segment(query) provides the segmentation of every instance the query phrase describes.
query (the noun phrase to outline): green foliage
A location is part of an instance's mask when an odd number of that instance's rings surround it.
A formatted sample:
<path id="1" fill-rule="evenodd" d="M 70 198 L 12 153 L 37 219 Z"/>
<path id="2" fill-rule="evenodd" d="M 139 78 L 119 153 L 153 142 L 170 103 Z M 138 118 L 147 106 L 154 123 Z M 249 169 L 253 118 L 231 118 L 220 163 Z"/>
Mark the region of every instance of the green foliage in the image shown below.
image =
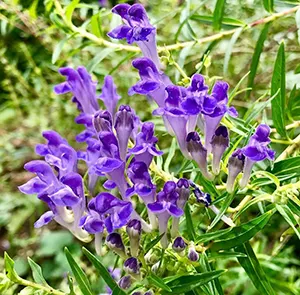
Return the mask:
<path id="1" fill-rule="evenodd" d="M 195 165 L 181 156 L 175 140 L 165 133 L 162 120 L 152 117 L 153 107 L 141 96 L 128 97 L 127 91 L 139 78 L 131 66 L 132 59 L 140 54 L 135 46 L 128 46 L 123 42 L 111 41 L 105 34 L 117 24 L 109 9 L 99 7 L 98 1 L 56 1 L 62 6 L 60 10 L 55 1 L 0 1 L 0 8 L 0 201 L 1 251 L 7 250 L 0 262 L 0 267 L 5 270 L 0 276 L 0 294 L 39 294 L 103 294 L 106 284 L 112 289 L 114 294 L 124 294 L 107 270 L 108 266 L 120 267 L 121 262 L 108 255 L 101 259 L 94 255 L 94 248 L 87 246 L 81 252 L 81 245 L 67 232 L 52 224 L 41 230 L 33 229 L 33 224 L 46 208 L 33 196 L 24 197 L 16 188 L 32 177 L 23 170 L 24 163 L 36 157 L 33 153 L 34 146 L 42 141 L 40 133 L 48 129 L 57 130 L 80 150 L 82 146 L 74 142 L 74 136 L 82 130 L 80 126 L 72 123 L 77 113 L 67 97 L 53 95 L 53 86 L 63 80 L 57 72 L 59 67 L 85 65 L 98 82 L 98 94 L 106 74 L 113 75 L 124 104 L 129 103 L 144 121 L 151 120 L 155 122 L 159 146 L 166 153 L 150 171 L 159 189 L 163 181 L 181 177 L 188 177 L 213 197 L 213 204 L 221 210 L 215 214 L 196 203 L 192 195 L 180 223 L 180 233 L 195 244 L 200 255 L 200 261 L 189 266 L 185 259 L 170 251 L 162 252 L 158 242 L 163 237 L 156 232 L 150 235 L 144 234 L 141 258 L 146 276 L 135 288 L 152 287 L 157 294 L 229 294 L 236 295 L 277 294 L 281 295 L 298 294 L 300 284 L 298 250 L 300 235 L 299 229 L 300 203 L 299 199 L 300 179 L 299 127 L 300 113 L 299 67 L 299 39 L 300 15 L 297 1 L 237 1 L 164 1 L 158 0 L 145 2 L 150 19 L 157 26 L 159 53 L 167 74 L 181 85 L 188 83 L 181 79 L 182 74 L 190 76 L 197 72 L 203 74 L 211 87 L 216 79 L 225 79 L 230 85 L 230 102 L 239 111 L 239 119 L 225 117 L 221 123 L 230 129 L 231 144 L 223 160 L 220 175 L 212 182 L 205 180 Z M 276 153 L 276 163 L 263 162 L 256 165 L 247 188 L 230 195 L 224 191 L 229 155 L 247 142 L 257 124 L 263 122 L 272 126 L 271 144 Z M 142 260 L 151 254 L 155 258 L 163 258 L 158 271 L 154 273 Z M 231 228 L 223 224 L 222 217 L 231 218 L 237 226 Z M 175 270 L 178 275 L 168 277 Z M 71 269 L 71 275 L 65 275 Z"/>

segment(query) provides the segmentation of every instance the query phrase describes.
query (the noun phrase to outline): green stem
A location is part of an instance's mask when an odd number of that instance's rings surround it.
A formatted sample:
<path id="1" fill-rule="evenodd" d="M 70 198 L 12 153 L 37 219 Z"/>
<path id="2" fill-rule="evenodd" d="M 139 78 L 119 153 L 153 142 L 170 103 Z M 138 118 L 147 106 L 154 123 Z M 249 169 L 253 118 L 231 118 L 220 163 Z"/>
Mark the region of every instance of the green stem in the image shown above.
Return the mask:
<path id="1" fill-rule="evenodd" d="M 117 50 L 125 50 L 131 52 L 140 52 L 140 49 L 136 46 L 132 46 L 115 43 L 110 42 L 100 37 L 94 35 L 81 28 L 76 27 L 71 22 L 66 19 L 65 13 L 60 3 L 58 0 L 54 0 L 54 3 L 59 15 L 61 16 L 67 26 L 74 32 L 79 34 L 80 36 L 88 39 L 99 45 L 107 47 L 114 48 Z M 234 29 L 225 31 L 209 36 L 195 40 L 191 41 L 181 42 L 174 44 L 163 46 L 158 46 L 158 52 L 176 50 L 178 50 L 192 45 L 208 43 L 217 40 L 224 38 L 222 37 L 233 35 L 240 27 Z M 245 31 L 254 27 L 261 24 L 265 24 L 273 21 L 281 17 L 286 16 L 295 12 L 300 8 L 300 4 L 288 10 L 283 11 L 253 22 L 249 24 L 244 26 L 243 30 Z"/>
<path id="2" fill-rule="evenodd" d="M 12 281 L 15 283 L 23 286 L 30 287 L 37 290 L 41 290 L 47 292 L 48 294 L 57 295 L 66 295 L 66 293 L 56 290 L 50 287 L 48 287 L 32 282 L 19 277 L 16 281 Z M 5 279 L 7 278 L 4 273 L 0 273 L 0 279 Z"/>

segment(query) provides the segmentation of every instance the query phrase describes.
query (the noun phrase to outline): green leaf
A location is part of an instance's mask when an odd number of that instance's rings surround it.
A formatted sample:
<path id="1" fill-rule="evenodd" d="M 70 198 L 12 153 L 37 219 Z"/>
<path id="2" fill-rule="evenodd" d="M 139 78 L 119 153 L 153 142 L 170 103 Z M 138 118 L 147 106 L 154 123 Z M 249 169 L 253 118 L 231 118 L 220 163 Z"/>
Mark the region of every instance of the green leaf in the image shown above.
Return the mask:
<path id="1" fill-rule="evenodd" d="M 223 68 L 224 77 L 227 74 L 228 68 L 229 63 L 232 51 L 234 46 L 243 30 L 243 28 L 240 28 L 236 30 L 236 31 L 233 35 L 229 43 L 228 44 L 227 48 L 225 52 Z"/>
<path id="2" fill-rule="evenodd" d="M 285 60 L 284 43 L 282 42 L 279 48 L 276 59 L 272 78 L 271 87 L 271 96 L 275 95 L 280 88 L 279 92 L 276 96 L 272 101 L 272 117 L 274 125 L 278 132 L 281 136 L 286 137 L 285 122 L 285 111 L 286 107 L 285 90 Z"/>
<path id="3" fill-rule="evenodd" d="M 68 249 L 69 248 L 65 248 L 65 254 L 72 271 L 76 281 L 77 282 L 79 287 L 83 294 L 84 295 L 93 295 L 92 291 L 91 290 L 91 286 L 86 275 L 74 259 Z"/>
<path id="4" fill-rule="evenodd" d="M 164 233 L 158 236 L 153 240 L 146 245 L 145 248 L 145 255 L 160 241 L 164 234 Z"/>
<path id="5" fill-rule="evenodd" d="M 213 26 L 215 30 L 220 30 L 223 17 L 225 6 L 225 0 L 217 0 L 214 11 L 213 18 Z"/>
<path id="6" fill-rule="evenodd" d="M 244 244 L 239 246 L 234 249 L 238 252 L 243 253 L 247 255 L 247 257 L 238 257 L 238 260 L 240 264 L 244 269 L 248 275 L 254 285 L 259 292 L 259 294 L 274 295 L 275 295 L 275 293 L 270 284 L 261 266 L 260 265 L 258 260 L 249 242 L 247 242 Z"/>
<path id="7" fill-rule="evenodd" d="M 293 213 L 287 205 L 282 205 L 276 204 L 276 208 L 278 211 L 283 217 L 286 221 L 292 228 L 296 234 L 298 238 L 299 240 L 300 238 L 300 232 L 296 227 L 298 224 L 293 214 Z"/>
<path id="8" fill-rule="evenodd" d="M 151 273 L 147 278 L 148 282 L 151 284 L 152 284 L 161 289 L 169 292 L 172 292 L 171 288 L 167 285 L 165 283 L 163 280 L 153 273 Z"/>
<path id="9" fill-rule="evenodd" d="M 115 282 L 106 268 L 100 261 L 100 260 L 89 251 L 85 248 L 83 246 L 83 252 L 84 254 L 94 266 L 102 277 L 108 286 L 113 290 L 119 290 L 121 293 L 118 294 L 125 294 L 119 287 L 117 283 Z"/>
<path id="10" fill-rule="evenodd" d="M 299 177 L 300 175 L 300 156 L 296 156 L 298 157 L 294 157 L 290 158 L 277 162 L 274 163 L 274 166 L 272 170 L 270 167 L 266 170 L 271 173 L 274 174 L 277 178 L 281 178 L 285 176 L 289 176 L 289 178 Z"/>
<path id="11" fill-rule="evenodd" d="M 20 279 L 20 278 L 15 270 L 14 266 L 14 262 L 12 258 L 9 256 L 7 252 L 5 252 L 4 255 L 4 260 L 6 275 L 11 281 L 18 283 Z"/>
<path id="12" fill-rule="evenodd" d="M 238 252 L 226 251 L 216 253 L 208 254 L 208 260 L 209 262 L 219 260 L 227 259 L 232 258 L 243 257 L 247 257 L 247 255 L 243 253 Z"/>
<path id="13" fill-rule="evenodd" d="M 226 26 L 235 27 L 243 27 L 247 24 L 246 23 L 240 20 L 232 18 L 224 17 L 223 17 L 222 21 L 222 25 Z M 190 16 L 190 19 L 196 21 L 196 22 L 200 22 L 208 24 L 212 24 L 213 22 L 213 16 L 210 16 L 193 14 L 194 15 Z"/>
<path id="14" fill-rule="evenodd" d="M 76 295 L 74 288 L 74 281 L 72 277 L 68 274 L 68 278 L 67 276 L 68 280 L 69 291 L 68 295 Z"/>
<path id="15" fill-rule="evenodd" d="M 69 37 L 65 38 L 59 41 L 56 45 L 53 51 L 52 58 L 52 64 L 55 64 L 59 57 L 65 44 L 69 39 Z"/>
<path id="16" fill-rule="evenodd" d="M 65 17 L 66 15 L 66 20 L 70 23 L 72 23 L 72 16 L 74 11 L 76 7 L 80 1 L 81 0 L 73 0 L 66 8 Z"/>
<path id="17" fill-rule="evenodd" d="M 42 285 L 47 286 L 49 285 L 47 283 L 43 276 L 41 267 L 35 262 L 30 258 L 28 256 L 28 262 L 30 267 L 32 271 L 32 275 L 35 282 Z"/>
<path id="18" fill-rule="evenodd" d="M 249 74 L 247 87 L 251 88 L 253 91 L 254 82 L 259 62 L 260 56 L 263 50 L 264 43 L 267 37 L 270 25 L 270 23 L 267 23 L 262 30 L 256 45 L 252 59 L 250 69 L 250 74 Z M 249 90 L 248 92 L 247 90 L 247 96 L 245 97 L 249 98 L 250 96 L 251 90 Z"/>
<path id="19" fill-rule="evenodd" d="M 185 293 L 196 288 L 208 283 L 209 282 L 217 278 L 227 271 L 225 270 L 215 270 L 217 271 L 212 271 L 198 274 L 186 275 L 181 276 L 176 278 L 172 280 L 167 284 L 172 290 L 171 294 L 176 294 Z M 161 294 L 169 294 L 168 292 L 164 292 Z"/>
<path id="20" fill-rule="evenodd" d="M 173 138 L 172 141 L 170 148 L 168 150 L 168 155 L 165 161 L 164 166 L 164 171 L 168 173 L 170 173 L 169 168 L 170 164 L 174 157 L 176 150 L 177 145 L 176 142 L 177 142 L 175 138 Z"/>
<path id="21" fill-rule="evenodd" d="M 272 0 L 263 0 L 263 5 L 265 9 L 267 12 L 272 13 L 274 10 L 274 1 Z"/>
<path id="22" fill-rule="evenodd" d="M 91 19 L 91 29 L 93 34 L 98 37 L 102 37 L 103 35 L 101 23 L 100 18 L 100 14 L 98 13 L 94 15 L 93 15 Z"/>
<path id="23" fill-rule="evenodd" d="M 93 72 L 100 62 L 104 59 L 110 54 L 116 50 L 113 48 L 104 48 L 88 63 L 86 67 L 89 72 Z"/>
<path id="24" fill-rule="evenodd" d="M 184 210 L 185 212 L 185 216 L 187 232 L 188 236 L 190 240 L 194 241 L 196 237 L 196 235 L 194 227 L 189 205 L 188 202 L 185 206 Z"/>
<path id="25" fill-rule="evenodd" d="M 215 232 L 215 236 L 213 235 L 214 233 L 208 233 L 201 235 L 197 242 L 203 242 L 214 241 L 210 249 L 216 251 L 221 250 L 225 250 L 230 249 L 244 243 L 249 240 L 265 226 L 268 222 L 270 218 L 276 210 L 270 210 L 262 215 L 255 218 L 249 222 L 248 222 L 236 227 Z"/>
<path id="26" fill-rule="evenodd" d="M 215 226 L 225 213 L 232 202 L 236 195 L 235 192 L 231 194 L 228 194 L 219 212 L 215 217 L 211 224 L 209 225 L 208 230 L 210 230 Z"/>

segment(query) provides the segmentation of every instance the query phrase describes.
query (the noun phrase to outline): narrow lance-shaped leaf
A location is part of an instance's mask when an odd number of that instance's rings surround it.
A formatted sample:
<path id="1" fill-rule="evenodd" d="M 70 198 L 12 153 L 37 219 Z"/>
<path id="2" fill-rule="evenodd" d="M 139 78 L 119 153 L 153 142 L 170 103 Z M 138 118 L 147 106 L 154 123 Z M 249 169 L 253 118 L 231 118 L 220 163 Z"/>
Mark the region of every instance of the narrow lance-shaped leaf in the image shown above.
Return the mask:
<path id="1" fill-rule="evenodd" d="M 225 5 L 225 0 L 217 0 L 214 11 L 213 18 L 213 25 L 215 30 L 220 30 L 223 17 Z"/>
<path id="2" fill-rule="evenodd" d="M 271 13 L 274 11 L 274 0 L 263 0 L 263 5 L 266 11 L 267 11 Z"/>
<path id="3" fill-rule="evenodd" d="M 103 265 L 98 258 L 85 248 L 83 246 L 83 252 L 86 257 L 87 257 L 97 270 L 108 286 L 113 290 L 114 294 L 124 295 L 125 293 L 124 291 L 120 289 L 120 288 L 116 282 L 111 276 L 107 269 Z"/>
<path id="4" fill-rule="evenodd" d="M 194 227 L 190 210 L 190 207 L 188 203 L 185 206 L 184 210 L 185 212 L 185 216 L 187 231 L 187 233 L 189 237 L 189 239 L 194 241 L 196 236 L 196 235 Z"/>
<path id="5" fill-rule="evenodd" d="M 30 267 L 32 271 L 32 275 L 35 282 L 43 285 L 48 286 L 48 285 L 46 281 L 43 276 L 41 267 L 38 264 L 28 257 L 28 262 Z"/>
<path id="6" fill-rule="evenodd" d="M 170 292 L 172 292 L 171 288 L 167 285 L 165 283 L 162 279 L 153 273 L 151 273 L 150 276 L 147 277 L 148 282 L 163 290 Z"/>
<path id="7" fill-rule="evenodd" d="M 72 271 L 76 281 L 77 282 L 80 289 L 83 294 L 84 295 L 93 295 L 90 284 L 86 275 L 74 259 L 71 254 L 67 248 L 65 248 L 65 254 Z"/>
<path id="8" fill-rule="evenodd" d="M 236 251 L 247 255 L 247 257 L 238 257 L 238 260 L 240 264 L 244 269 L 248 275 L 254 285 L 259 292 L 259 294 L 274 295 L 275 295 L 275 293 L 270 284 L 263 270 L 260 265 L 258 260 L 249 242 L 246 242 L 246 243 L 235 248 Z"/>
<path id="9" fill-rule="evenodd" d="M 286 137 L 285 122 L 285 108 L 286 104 L 285 93 L 285 83 L 286 85 L 285 76 L 285 58 L 284 43 L 282 42 L 279 48 L 275 63 L 272 80 L 271 85 L 271 97 L 280 89 L 279 93 L 276 96 L 272 101 L 272 117 L 274 125 L 278 132 L 281 136 Z"/>
<path id="10" fill-rule="evenodd" d="M 250 73 L 248 79 L 248 83 L 247 87 L 252 89 L 247 91 L 247 96 L 249 99 L 250 95 L 250 94 L 253 89 L 254 85 L 254 81 L 256 74 L 259 62 L 260 56 L 263 50 L 264 43 L 267 37 L 270 25 L 270 23 L 267 23 L 262 30 L 256 45 L 252 59 L 250 69 Z"/>

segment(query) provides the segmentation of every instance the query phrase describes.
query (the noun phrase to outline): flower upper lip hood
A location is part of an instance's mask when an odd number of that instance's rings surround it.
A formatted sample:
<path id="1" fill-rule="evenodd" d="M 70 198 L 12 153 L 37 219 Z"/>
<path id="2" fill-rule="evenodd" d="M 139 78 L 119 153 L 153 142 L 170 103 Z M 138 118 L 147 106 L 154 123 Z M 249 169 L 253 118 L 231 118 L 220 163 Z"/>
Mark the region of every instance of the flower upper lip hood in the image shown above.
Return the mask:
<path id="1" fill-rule="evenodd" d="M 127 42 L 131 44 L 136 41 L 148 41 L 150 35 L 155 29 L 150 23 L 145 10 L 143 6 L 139 4 L 135 4 L 131 6 L 128 4 L 120 4 L 115 6 L 112 10 L 112 12 L 119 15 L 123 20 L 125 24 L 119 26 L 107 34 L 109 37 L 117 39 L 122 39 L 126 38 Z"/>

